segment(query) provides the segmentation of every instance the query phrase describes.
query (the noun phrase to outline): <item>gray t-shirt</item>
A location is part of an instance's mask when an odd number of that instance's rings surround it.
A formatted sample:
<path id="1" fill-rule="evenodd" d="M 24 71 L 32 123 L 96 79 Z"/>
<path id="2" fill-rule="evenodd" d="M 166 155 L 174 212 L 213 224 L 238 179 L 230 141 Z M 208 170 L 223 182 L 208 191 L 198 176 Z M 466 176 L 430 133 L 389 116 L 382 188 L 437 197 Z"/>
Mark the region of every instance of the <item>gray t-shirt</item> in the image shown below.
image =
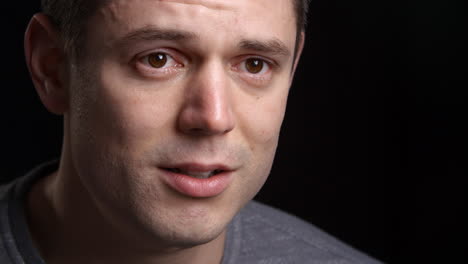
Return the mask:
<path id="1" fill-rule="evenodd" d="M 380 263 L 346 245 L 313 226 L 295 217 L 265 205 L 252 201 L 245 206 L 234 218 L 228 227 L 227 237 L 222 264 L 290 264 L 326 263 L 331 264 L 370 263 Z M 28 229 L 24 212 L 23 201 L 26 194 L 35 180 L 48 174 L 57 169 L 58 162 L 51 162 L 38 167 L 26 175 L 5 186 L 0 186 L 0 264 L 45 264 L 32 242 Z"/>

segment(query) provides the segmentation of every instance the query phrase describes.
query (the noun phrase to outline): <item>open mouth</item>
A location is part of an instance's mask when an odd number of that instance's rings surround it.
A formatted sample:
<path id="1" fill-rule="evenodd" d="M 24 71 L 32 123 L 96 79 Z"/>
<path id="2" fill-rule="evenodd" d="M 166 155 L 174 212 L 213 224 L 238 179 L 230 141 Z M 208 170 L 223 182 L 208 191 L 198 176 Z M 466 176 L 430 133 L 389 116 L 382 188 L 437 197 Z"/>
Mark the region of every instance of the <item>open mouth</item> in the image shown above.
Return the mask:
<path id="1" fill-rule="evenodd" d="M 218 170 L 220 169 L 202 172 L 200 171 L 195 171 L 185 170 L 177 168 L 163 168 L 166 170 L 174 173 L 186 175 L 195 178 L 202 179 L 206 179 L 221 173 L 224 171 L 222 170 Z"/>
<path id="2" fill-rule="evenodd" d="M 203 198 L 216 196 L 224 192 L 228 188 L 234 177 L 235 169 L 223 164 L 216 164 L 186 163 L 181 163 L 179 164 L 169 164 L 159 167 L 159 169 L 165 172 L 160 175 L 162 180 L 172 189 L 179 193 L 190 197 Z"/>

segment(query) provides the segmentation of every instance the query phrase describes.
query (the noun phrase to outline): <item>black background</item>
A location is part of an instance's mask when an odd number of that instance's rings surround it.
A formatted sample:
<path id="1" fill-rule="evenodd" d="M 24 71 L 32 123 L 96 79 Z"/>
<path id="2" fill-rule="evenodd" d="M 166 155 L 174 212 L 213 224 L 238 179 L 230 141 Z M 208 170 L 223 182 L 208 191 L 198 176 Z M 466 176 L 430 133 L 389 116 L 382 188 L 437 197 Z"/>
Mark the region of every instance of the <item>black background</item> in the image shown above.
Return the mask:
<path id="1" fill-rule="evenodd" d="M 462 211 L 466 211 L 465 203 L 467 187 L 463 180 L 466 176 L 467 144 L 466 133 L 467 70 L 466 61 L 466 4 L 462 1 L 430 1 L 312 0 L 306 48 L 292 89 L 277 156 L 272 175 L 257 199 L 288 211 L 310 221 L 350 244 L 386 262 L 393 263 L 466 263 L 466 229 Z M 2 121 L 3 181 L 22 175 L 39 163 L 59 155 L 61 140 L 61 118 L 48 113 L 40 103 L 31 83 L 23 58 L 23 34 L 30 16 L 39 9 L 39 1 L 3 1 L 1 21 L 2 57 L 1 71 L 2 85 Z"/>

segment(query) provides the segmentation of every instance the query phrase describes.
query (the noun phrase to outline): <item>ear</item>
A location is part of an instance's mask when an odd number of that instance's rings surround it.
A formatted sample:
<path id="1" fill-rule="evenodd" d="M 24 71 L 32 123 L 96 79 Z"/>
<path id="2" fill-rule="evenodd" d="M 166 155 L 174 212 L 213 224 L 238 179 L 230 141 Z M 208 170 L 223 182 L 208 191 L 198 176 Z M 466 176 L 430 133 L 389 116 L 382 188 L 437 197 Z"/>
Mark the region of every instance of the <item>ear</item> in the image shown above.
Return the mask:
<path id="1" fill-rule="evenodd" d="M 32 17 L 25 34 L 25 42 L 24 40 L 26 63 L 31 75 L 32 80 L 40 99 L 46 108 L 51 112 L 58 115 L 65 113 L 68 109 L 68 88 L 66 87 L 67 69 L 65 65 L 66 58 L 64 50 L 55 27 L 47 16 L 43 14 L 37 14 Z"/>
<path id="2" fill-rule="evenodd" d="M 303 31 L 301 31 L 300 36 L 298 40 L 297 50 L 296 51 L 295 58 L 291 74 L 290 82 L 292 82 L 294 75 L 303 50 L 305 41 L 305 32 Z"/>

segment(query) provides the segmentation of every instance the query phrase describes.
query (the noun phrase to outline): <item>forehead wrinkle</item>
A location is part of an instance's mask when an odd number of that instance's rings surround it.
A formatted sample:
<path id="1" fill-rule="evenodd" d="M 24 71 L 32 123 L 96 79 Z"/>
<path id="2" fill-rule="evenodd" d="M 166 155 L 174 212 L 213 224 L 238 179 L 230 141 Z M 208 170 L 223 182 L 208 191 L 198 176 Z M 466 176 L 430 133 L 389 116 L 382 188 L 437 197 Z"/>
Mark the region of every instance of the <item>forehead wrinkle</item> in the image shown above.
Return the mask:
<path id="1" fill-rule="evenodd" d="M 226 1 L 208 0 L 158 0 L 161 2 L 170 2 L 178 4 L 193 5 L 199 5 L 209 9 L 224 10 L 229 11 L 233 11 L 234 7 L 233 5 L 229 5 L 230 1 Z"/>

